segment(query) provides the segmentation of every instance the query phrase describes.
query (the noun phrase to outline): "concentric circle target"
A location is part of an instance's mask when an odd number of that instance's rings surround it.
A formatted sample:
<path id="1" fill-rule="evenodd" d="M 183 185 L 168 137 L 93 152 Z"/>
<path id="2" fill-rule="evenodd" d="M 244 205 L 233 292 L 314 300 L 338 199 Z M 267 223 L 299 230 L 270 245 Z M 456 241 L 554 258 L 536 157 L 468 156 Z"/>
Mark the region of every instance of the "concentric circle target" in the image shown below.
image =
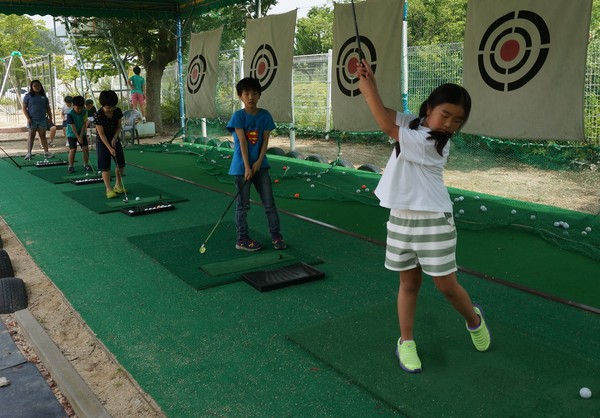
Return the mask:
<path id="1" fill-rule="evenodd" d="M 274 79 L 278 69 L 278 62 L 276 54 L 273 48 L 268 44 L 261 44 L 258 48 L 251 62 L 250 67 L 249 76 L 258 79 L 261 85 L 263 92 L 270 86 Z"/>
<path id="2" fill-rule="evenodd" d="M 203 55 L 200 54 L 190 59 L 188 66 L 187 77 L 187 81 L 186 85 L 189 93 L 194 94 L 199 91 L 206 76 L 207 68 L 206 60 Z"/>
<path id="3" fill-rule="evenodd" d="M 488 28 L 482 37 L 478 51 L 478 65 L 480 74 L 485 83 L 493 89 L 501 91 L 512 91 L 522 87 L 533 79 L 543 66 L 548 56 L 550 47 L 550 33 L 544 19 L 534 12 L 522 10 L 508 13 L 494 21 Z"/>
<path id="4" fill-rule="evenodd" d="M 361 94 L 358 88 L 358 79 L 355 74 L 357 66 L 360 61 L 358 47 L 356 43 L 356 37 L 353 36 L 343 43 L 339 51 L 336 61 L 335 67 L 337 83 L 338 87 L 343 94 L 350 97 L 357 96 Z M 361 48 L 366 59 L 371 65 L 374 73 L 376 70 L 377 55 L 376 50 L 372 42 L 367 37 L 360 35 Z"/>

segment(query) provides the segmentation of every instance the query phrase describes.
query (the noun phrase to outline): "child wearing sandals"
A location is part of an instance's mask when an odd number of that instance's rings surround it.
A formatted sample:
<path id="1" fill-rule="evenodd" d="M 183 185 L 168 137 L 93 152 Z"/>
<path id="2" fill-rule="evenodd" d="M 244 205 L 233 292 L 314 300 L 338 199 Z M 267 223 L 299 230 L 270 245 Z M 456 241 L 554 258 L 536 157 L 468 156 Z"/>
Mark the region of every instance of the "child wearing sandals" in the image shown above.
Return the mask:
<path id="1" fill-rule="evenodd" d="M 105 194 L 108 199 L 116 198 L 119 194 L 126 193 L 121 180 L 125 165 L 125 159 L 123 149 L 120 141 L 121 123 L 123 113 L 118 106 L 118 96 L 113 90 L 105 90 L 100 93 L 99 100 L 101 107 L 96 113 L 94 117 L 97 135 L 96 138 L 97 160 L 97 169 L 101 171 L 103 180 L 106 190 Z M 111 188 L 111 177 L 110 172 L 112 159 L 116 162 L 115 175 L 116 179 L 114 188 Z"/>
<path id="2" fill-rule="evenodd" d="M 380 205 L 391 209 L 388 225 L 385 268 L 400 272 L 400 282 L 397 301 L 400 335 L 395 349 L 401 368 L 410 373 L 420 372 L 422 368 L 413 334 L 413 329 L 418 292 L 422 283 L 422 273 L 431 276 L 437 288 L 463 317 L 475 348 L 479 351 L 488 351 L 491 339 L 481 307 L 473 304 L 467 292 L 457 281 L 455 253 L 456 249 L 456 231 L 452 215 L 452 204 L 447 190 L 443 182 L 443 172 L 449 153 L 449 139 L 467 120 L 471 106 L 470 96 L 463 87 L 453 84 L 444 84 L 435 89 L 421 106 L 418 117 L 401 113 L 385 107 L 379 94 L 371 66 L 364 60 L 358 66 L 359 88 L 375 119 L 383 132 L 397 141 L 375 193 L 380 200 Z"/>

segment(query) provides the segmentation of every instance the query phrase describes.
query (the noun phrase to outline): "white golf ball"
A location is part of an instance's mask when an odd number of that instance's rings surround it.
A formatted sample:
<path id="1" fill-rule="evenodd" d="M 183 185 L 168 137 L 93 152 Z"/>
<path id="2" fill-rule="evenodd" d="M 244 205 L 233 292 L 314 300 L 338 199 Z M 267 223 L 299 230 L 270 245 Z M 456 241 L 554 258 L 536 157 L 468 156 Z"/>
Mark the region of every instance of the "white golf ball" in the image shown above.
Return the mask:
<path id="1" fill-rule="evenodd" d="M 587 233 L 584 229 L 583 231 L 581 231 L 582 236 L 583 235 L 587 235 Z"/>
<path id="2" fill-rule="evenodd" d="M 313 184 L 311 184 L 310 187 L 313 188 L 316 186 Z"/>
<path id="3" fill-rule="evenodd" d="M 517 213 L 517 212 L 514 208 L 512 211 L 511 209 L 511 214 L 513 214 L 513 215 Z"/>
<path id="4" fill-rule="evenodd" d="M 480 208 L 480 209 L 482 212 L 486 212 L 487 210 L 487 209 L 483 204 Z"/>
<path id="5" fill-rule="evenodd" d="M 590 389 L 586 387 L 582 387 L 579 392 L 580 395 L 582 399 L 587 399 L 591 398 L 592 394 L 591 390 Z"/>
<path id="6" fill-rule="evenodd" d="M 566 229 L 568 229 L 570 227 L 568 223 L 564 222 L 563 222 L 562 226 Z"/>
<path id="7" fill-rule="evenodd" d="M 464 210 L 462 209 L 460 209 L 459 212 L 459 214 L 464 214 Z"/>
<path id="8" fill-rule="evenodd" d="M 463 201 L 464 200 L 464 196 L 459 196 L 458 200 L 459 198 L 459 201 Z"/>
<path id="9" fill-rule="evenodd" d="M 591 232 L 592 231 L 591 226 L 590 228 L 589 226 L 585 228 L 586 233 L 587 232 Z"/>
<path id="10" fill-rule="evenodd" d="M 136 197 L 136 198 L 134 199 L 138 201 L 142 199 L 140 197 Z"/>
<path id="11" fill-rule="evenodd" d="M 478 196 L 473 197 L 477 200 L 481 198 Z"/>
<path id="12" fill-rule="evenodd" d="M 312 180 L 309 178 L 307 178 L 306 181 L 309 182 Z"/>
<path id="13" fill-rule="evenodd" d="M 531 215 L 530 218 L 532 220 L 536 220 L 536 215 Z"/>
<path id="14" fill-rule="evenodd" d="M 560 227 L 561 223 L 560 225 L 560 222 L 554 222 L 554 227 Z"/>
<path id="15" fill-rule="evenodd" d="M 365 192 L 369 192 L 370 190 L 371 189 L 367 188 L 366 187 Z"/>
<path id="16" fill-rule="evenodd" d="M 362 191 L 360 189 L 356 189 L 356 193 L 360 193 Z"/>

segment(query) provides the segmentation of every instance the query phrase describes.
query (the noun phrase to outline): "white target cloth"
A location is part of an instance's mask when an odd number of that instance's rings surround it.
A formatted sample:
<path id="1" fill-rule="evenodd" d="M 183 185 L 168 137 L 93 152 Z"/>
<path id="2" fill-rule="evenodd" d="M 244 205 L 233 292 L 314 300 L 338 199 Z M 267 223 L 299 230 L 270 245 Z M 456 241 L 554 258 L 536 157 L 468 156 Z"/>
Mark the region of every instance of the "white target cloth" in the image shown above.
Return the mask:
<path id="1" fill-rule="evenodd" d="M 292 122 L 292 73 L 294 46 L 294 38 L 297 9 L 283 14 L 267 16 L 259 19 L 247 19 L 247 30 L 244 51 L 244 74 L 259 80 L 263 91 L 258 106 L 268 110 L 275 121 L 286 122 Z"/>
<path id="2" fill-rule="evenodd" d="M 497 137 L 512 138 L 562 140 L 584 140 L 584 84 L 589 28 L 592 0 L 563 1 L 559 0 L 470 0 L 468 6 L 464 50 L 464 85 L 472 96 L 473 106 L 469 119 L 463 128 L 463 132 Z"/>
<path id="3" fill-rule="evenodd" d="M 215 103 L 216 87 L 218 78 L 219 52 L 223 27 L 211 31 L 191 34 L 188 64 L 184 86 L 185 94 L 185 100 L 186 116 L 196 118 L 206 117 L 207 118 L 213 118 L 217 116 Z"/>
<path id="4" fill-rule="evenodd" d="M 370 0 L 355 3 L 355 9 L 362 50 L 367 61 L 372 65 L 383 102 L 386 107 L 402 110 L 401 78 L 402 26 L 404 1 L 394 0 Z M 358 88 L 358 80 L 354 75 L 359 58 L 352 5 L 334 3 L 333 44 L 332 89 L 332 109 L 335 129 L 353 131 L 378 131 L 379 127 L 372 116 Z"/>

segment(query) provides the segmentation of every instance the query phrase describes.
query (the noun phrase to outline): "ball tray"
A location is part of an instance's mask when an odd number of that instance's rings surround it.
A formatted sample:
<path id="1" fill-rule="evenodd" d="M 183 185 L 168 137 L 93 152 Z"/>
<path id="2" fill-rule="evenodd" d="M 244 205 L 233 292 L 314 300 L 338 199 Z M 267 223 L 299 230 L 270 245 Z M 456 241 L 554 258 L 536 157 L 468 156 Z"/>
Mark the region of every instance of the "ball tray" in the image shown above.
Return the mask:
<path id="1" fill-rule="evenodd" d="M 35 164 L 36 167 L 50 167 L 63 165 L 67 165 L 67 161 L 63 160 L 59 160 L 57 161 L 37 161 Z"/>
<path id="2" fill-rule="evenodd" d="M 302 262 L 272 270 L 248 272 L 242 275 L 241 278 L 256 289 L 262 292 L 273 290 L 289 286 L 318 280 L 324 278 L 324 273 L 312 266 Z"/>
<path id="3" fill-rule="evenodd" d="M 103 181 L 102 177 L 85 177 L 87 178 L 75 179 L 74 179 L 70 181 L 72 184 L 79 185 L 91 184 L 101 182 Z"/>
<path id="4" fill-rule="evenodd" d="M 129 216 L 138 216 L 151 214 L 166 211 L 174 210 L 175 206 L 169 203 L 153 203 L 151 204 L 131 207 L 127 208 L 128 207 L 121 208 L 121 212 Z"/>

